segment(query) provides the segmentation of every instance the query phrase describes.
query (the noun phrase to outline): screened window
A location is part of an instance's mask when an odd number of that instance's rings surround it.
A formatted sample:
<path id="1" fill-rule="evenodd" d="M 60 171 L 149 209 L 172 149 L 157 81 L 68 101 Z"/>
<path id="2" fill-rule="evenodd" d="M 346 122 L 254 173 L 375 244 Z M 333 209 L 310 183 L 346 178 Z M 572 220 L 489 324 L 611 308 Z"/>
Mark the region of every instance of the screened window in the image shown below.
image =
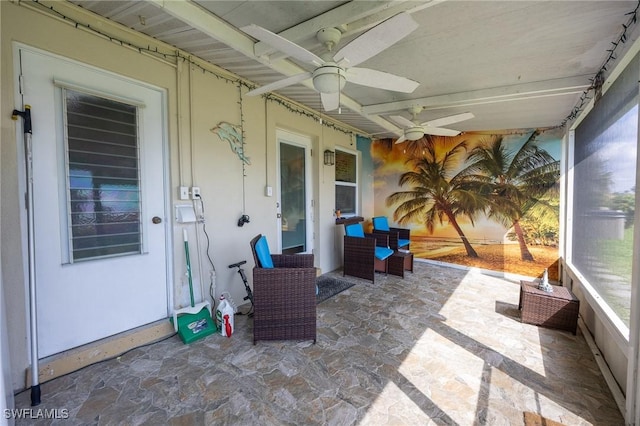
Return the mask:
<path id="1" fill-rule="evenodd" d="M 594 108 L 575 131 L 573 201 L 572 263 L 624 323 L 629 327 L 631 292 L 631 281 L 636 181 L 638 132 L 638 57 L 636 57 L 606 93 L 596 104 Z"/>
<path id="2" fill-rule="evenodd" d="M 63 88 L 65 104 L 66 158 L 67 171 L 70 256 L 73 261 L 85 260 L 102 257 L 137 253 L 141 253 L 141 244 L 139 158 L 137 107 L 120 102 Z"/>
<path id="3" fill-rule="evenodd" d="M 344 151 L 336 150 L 335 157 L 335 183 L 336 187 L 335 196 L 335 208 L 340 211 L 342 216 L 354 216 L 357 212 L 358 186 L 357 159 L 356 155 Z"/>

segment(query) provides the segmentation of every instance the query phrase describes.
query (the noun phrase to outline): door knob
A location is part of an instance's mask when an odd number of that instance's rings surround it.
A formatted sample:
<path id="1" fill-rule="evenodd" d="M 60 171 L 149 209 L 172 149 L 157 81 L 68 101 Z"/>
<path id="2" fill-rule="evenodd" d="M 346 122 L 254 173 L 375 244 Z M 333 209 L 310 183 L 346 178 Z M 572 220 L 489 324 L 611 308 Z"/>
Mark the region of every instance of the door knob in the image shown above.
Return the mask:
<path id="1" fill-rule="evenodd" d="M 156 216 L 155 215 L 152 219 L 152 223 L 156 224 L 160 224 L 162 221 L 162 219 L 160 217 Z"/>

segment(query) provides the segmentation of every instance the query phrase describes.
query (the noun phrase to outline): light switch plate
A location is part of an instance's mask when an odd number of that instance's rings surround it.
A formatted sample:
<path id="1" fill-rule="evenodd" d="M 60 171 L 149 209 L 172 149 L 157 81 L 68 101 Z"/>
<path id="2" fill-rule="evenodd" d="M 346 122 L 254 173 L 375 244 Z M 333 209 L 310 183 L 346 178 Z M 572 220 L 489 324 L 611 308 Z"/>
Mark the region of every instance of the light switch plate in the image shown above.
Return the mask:
<path id="1" fill-rule="evenodd" d="M 188 200 L 189 198 L 189 191 L 188 187 L 184 186 L 180 186 L 182 187 L 179 187 L 179 196 L 180 200 Z"/>

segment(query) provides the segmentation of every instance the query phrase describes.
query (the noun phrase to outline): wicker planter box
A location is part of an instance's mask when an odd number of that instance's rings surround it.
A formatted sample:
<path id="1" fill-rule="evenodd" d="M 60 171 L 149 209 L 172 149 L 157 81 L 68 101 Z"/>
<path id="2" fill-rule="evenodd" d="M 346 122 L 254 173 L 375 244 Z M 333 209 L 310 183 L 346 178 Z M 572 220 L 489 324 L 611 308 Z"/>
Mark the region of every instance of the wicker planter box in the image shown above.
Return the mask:
<path id="1" fill-rule="evenodd" d="M 548 293 L 537 288 L 537 283 L 521 281 L 519 309 L 521 310 L 521 320 L 525 323 L 551 328 L 569 331 L 576 335 L 579 309 L 579 299 L 565 287 L 559 286 L 552 286 L 554 292 Z"/>

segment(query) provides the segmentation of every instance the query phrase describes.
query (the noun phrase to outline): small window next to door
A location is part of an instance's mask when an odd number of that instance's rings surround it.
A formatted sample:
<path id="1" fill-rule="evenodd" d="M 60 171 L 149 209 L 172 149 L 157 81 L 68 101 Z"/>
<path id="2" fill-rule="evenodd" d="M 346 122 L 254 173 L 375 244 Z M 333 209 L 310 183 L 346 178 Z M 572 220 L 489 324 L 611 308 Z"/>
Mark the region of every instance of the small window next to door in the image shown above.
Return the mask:
<path id="1" fill-rule="evenodd" d="M 70 261 L 76 261 L 129 254 L 141 253 L 141 218 L 138 121 L 137 107 L 129 104 L 63 88 L 66 156 Z"/>
<path id="2" fill-rule="evenodd" d="M 356 215 L 357 211 L 358 189 L 357 174 L 357 155 L 336 149 L 335 156 L 335 209 L 340 211 L 341 216 L 347 217 Z"/>

